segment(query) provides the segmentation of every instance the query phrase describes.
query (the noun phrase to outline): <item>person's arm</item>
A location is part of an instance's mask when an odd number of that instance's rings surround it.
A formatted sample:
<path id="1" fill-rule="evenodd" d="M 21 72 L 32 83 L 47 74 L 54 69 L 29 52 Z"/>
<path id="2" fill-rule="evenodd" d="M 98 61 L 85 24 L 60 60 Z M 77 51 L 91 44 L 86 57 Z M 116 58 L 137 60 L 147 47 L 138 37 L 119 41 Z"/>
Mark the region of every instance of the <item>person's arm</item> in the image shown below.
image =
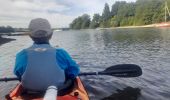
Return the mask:
<path id="1" fill-rule="evenodd" d="M 25 71 L 27 63 L 27 58 L 26 51 L 24 50 L 20 51 L 22 52 L 17 53 L 16 58 L 14 70 L 14 73 L 20 80 L 22 76 Z"/>
<path id="2" fill-rule="evenodd" d="M 77 65 L 76 63 L 67 52 L 63 49 L 58 49 L 56 53 L 57 53 L 56 56 L 58 63 L 61 68 L 65 70 L 66 77 L 69 78 L 73 79 L 77 77 L 80 71 L 78 63 Z"/>

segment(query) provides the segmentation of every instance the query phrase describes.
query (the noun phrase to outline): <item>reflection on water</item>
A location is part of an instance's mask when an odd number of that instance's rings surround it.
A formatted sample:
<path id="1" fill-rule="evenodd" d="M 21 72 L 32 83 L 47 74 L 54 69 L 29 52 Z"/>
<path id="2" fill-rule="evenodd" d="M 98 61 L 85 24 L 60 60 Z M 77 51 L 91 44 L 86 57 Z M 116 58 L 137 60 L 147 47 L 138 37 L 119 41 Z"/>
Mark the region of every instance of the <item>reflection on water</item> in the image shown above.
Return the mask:
<path id="1" fill-rule="evenodd" d="M 108 97 L 103 98 L 102 100 L 138 100 L 138 98 L 141 94 L 140 93 L 140 89 L 139 88 L 127 87 L 122 90 L 119 89 L 115 91 L 117 92 L 113 94 Z"/>
<path id="2" fill-rule="evenodd" d="M 170 66 L 170 29 L 166 28 L 161 29 L 157 28 L 140 28 L 136 29 L 130 29 L 98 30 L 83 30 L 77 31 L 71 30 L 69 31 L 55 32 L 51 42 L 52 46 L 59 46 L 66 49 L 76 61 L 80 66 L 82 72 L 99 71 L 103 70 L 109 66 L 117 64 L 123 64 L 127 63 L 132 64 L 136 64 L 142 67 L 143 71 L 143 76 L 136 78 L 119 78 L 108 76 L 83 76 L 81 77 L 91 99 L 92 100 L 99 100 L 109 96 L 118 97 L 118 89 L 121 90 L 119 94 L 125 93 L 130 90 L 140 89 L 140 95 L 138 95 L 138 100 L 169 100 L 170 96 Z M 0 46 L 0 77 L 8 76 L 7 77 L 13 76 L 12 71 L 16 52 L 31 45 L 32 43 L 31 39 L 25 36 L 19 37 L 14 36 L 15 41 Z M 9 92 L 9 90 L 15 86 L 16 82 L 9 82 L 7 83 L 0 83 L 0 99 Z M 126 87 L 131 87 L 134 89 L 126 89 Z"/>

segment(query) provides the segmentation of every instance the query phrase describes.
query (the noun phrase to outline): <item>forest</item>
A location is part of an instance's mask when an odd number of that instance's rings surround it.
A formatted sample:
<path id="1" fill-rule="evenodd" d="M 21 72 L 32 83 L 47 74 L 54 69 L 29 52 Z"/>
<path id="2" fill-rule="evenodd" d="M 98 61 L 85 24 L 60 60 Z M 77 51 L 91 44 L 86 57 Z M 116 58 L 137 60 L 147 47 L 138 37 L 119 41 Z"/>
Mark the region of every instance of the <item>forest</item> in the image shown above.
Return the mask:
<path id="1" fill-rule="evenodd" d="M 15 29 L 10 26 L 5 26 L 7 27 L 4 26 L 0 26 L 0 33 L 8 33 L 15 32 Z"/>
<path id="2" fill-rule="evenodd" d="M 170 0 L 138 0 L 135 2 L 129 2 L 131 3 L 124 1 L 117 1 L 110 7 L 108 3 L 105 3 L 102 14 L 101 15 L 97 13 L 93 15 L 92 19 L 89 14 L 84 14 L 74 19 L 70 25 L 70 28 L 73 29 L 85 29 L 92 28 L 90 29 L 99 28 L 108 28 L 113 27 L 128 26 L 132 26 L 147 25 L 151 24 L 164 22 L 165 18 L 165 1 L 167 4 L 169 9 L 170 7 Z M 166 14 L 167 18 L 167 21 L 170 21 L 170 17 L 168 17 L 168 13 Z"/>

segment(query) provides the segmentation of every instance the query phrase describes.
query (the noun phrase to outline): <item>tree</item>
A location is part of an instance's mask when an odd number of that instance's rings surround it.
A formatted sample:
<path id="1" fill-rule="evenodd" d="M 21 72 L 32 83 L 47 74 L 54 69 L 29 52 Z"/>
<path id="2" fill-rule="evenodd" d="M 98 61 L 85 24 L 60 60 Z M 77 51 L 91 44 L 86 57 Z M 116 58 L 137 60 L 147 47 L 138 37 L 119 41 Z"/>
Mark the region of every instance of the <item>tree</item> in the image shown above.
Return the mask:
<path id="1" fill-rule="evenodd" d="M 126 2 L 124 1 L 116 1 L 115 4 L 112 5 L 111 14 L 111 16 L 113 16 L 117 15 L 119 9 L 121 9 L 122 5 L 126 4 Z"/>
<path id="2" fill-rule="evenodd" d="M 143 25 L 155 23 L 162 22 L 162 20 L 164 17 L 163 18 L 164 14 L 164 1 L 162 0 L 137 0 L 136 5 L 137 5 L 136 9 L 136 13 L 135 18 L 136 25 Z M 146 5 L 143 5 L 144 4 Z"/>
<path id="3" fill-rule="evenodd" d="M 6 26 L 1 26 L 0 29 L 0 33 L 6 33 L 15 32 L 14 28 L 13 28 L 10 26 L 4 27 Z"/>
<path id="4" fill-rule="evenodd" d="M 101 18 L 99 14 L 94 14 L 93 18 L 90 25 L 90 28 L 95 28 L 99 27 L 100 23 L 100 18 Z"/>
<path id="5" fill-rule="evenodd" d="M 82 29 L 84 29 L 89 28 L 91 20 L 90 22 L 90 16 L 87 14 L 85 14 L 81 16 L 82 21 L 81 28 Z"/>
<path id="6" fill-rule="evenodd" d="M 70 28 L 75 29 L 84 29 L 89 28 L 90 22 L 90 16 L 87 14 L 83 14 L 83 15 L 78 17 L 74 19 L 70 25 Z"/>
<path id="7" fill-rule="evenodd" d="M 106 21 L 111 18 L 111 15 L 109 6 L 106 2 L 105 5 L 105 6 L 103 10 L 102 16 L 102 20 L 105 21 Z"/>
<path id="8" fill-rule="evenodd" d="M 101 16 L 98 14 L 94 14 L 91 24 L 89 16 L 85 17 L 80 16 L 80 18 L 77 18 L 72 22 L 71 27 L 75 29 L 86 28 L 88 28 L 89 25 L 91 29 L 92 28 L 101 27 L 110 27 L 114 26 L 115 27 L 131 25 L 145 25 L 150 24 L 163 22 L 164 21 L 165 11 L 165 1 L 167 1 L 168 7 L 169 9 L 170 7 L 170 0 L 138 0 L 135 2 L 128 3 L 124 1 L 118 1 L 113 4 L 112 7 L 111 12 L 109 6 L 106 2 Z M 169 18 L 168 16 L 167 21 L 170 21 L 170 17 Z M 88 24 L 90 23 L 90 25 Z"/>
<path id="9" fill-rule="evenodd" d="M 103 27 L 110 27 L 110 21 L 109 21 L 111 18 L 111 14 L 109 6 L 106 2 L 105 4 L 102 15 L 101 20 L 100 26 Z"/>
<path id="10" fill-rule="evenodd" d="M 75 29 L 81 29 L 82 20 L 81 17 L 77 17 L 79 18 L 74 19 L 72 23 L 70 24 L 70 28 Z"/>
<path id="11" fill-rule="evenodd" d="M 111 26 L 117 27 L 120 26 L 133 25 L 135 13 L 135 3 L 127 3 L 124 1 L 117 1 L 116 3 L 112 5 L 112 9 L 111 11 L 112 17 L 111 22 Z"/>

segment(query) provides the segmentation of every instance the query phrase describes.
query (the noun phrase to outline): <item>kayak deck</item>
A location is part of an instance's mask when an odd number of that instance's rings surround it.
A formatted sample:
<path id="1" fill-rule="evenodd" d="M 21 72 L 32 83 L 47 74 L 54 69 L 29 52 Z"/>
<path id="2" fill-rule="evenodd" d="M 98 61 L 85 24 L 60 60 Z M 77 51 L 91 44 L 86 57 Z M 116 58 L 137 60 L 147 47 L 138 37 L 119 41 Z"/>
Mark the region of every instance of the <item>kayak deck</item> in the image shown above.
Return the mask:
<path id="1" fill-rule="evenodd" d="M 88 94 L 87 93 L 79 77 L 77 77 L 75 81 L 76 84 L 73 90 L 69 93 L 65 95 L 61 96 L 57 96 L 57 100 L 89 100 Z M 21 84 L 19 84 L 6 96 L 6 100 L 43 100 L 43 95 L 41 94 L 31 94 L 33 95 L 26 94 L 22 94 L 23 90 L 23 88 Z"/>

